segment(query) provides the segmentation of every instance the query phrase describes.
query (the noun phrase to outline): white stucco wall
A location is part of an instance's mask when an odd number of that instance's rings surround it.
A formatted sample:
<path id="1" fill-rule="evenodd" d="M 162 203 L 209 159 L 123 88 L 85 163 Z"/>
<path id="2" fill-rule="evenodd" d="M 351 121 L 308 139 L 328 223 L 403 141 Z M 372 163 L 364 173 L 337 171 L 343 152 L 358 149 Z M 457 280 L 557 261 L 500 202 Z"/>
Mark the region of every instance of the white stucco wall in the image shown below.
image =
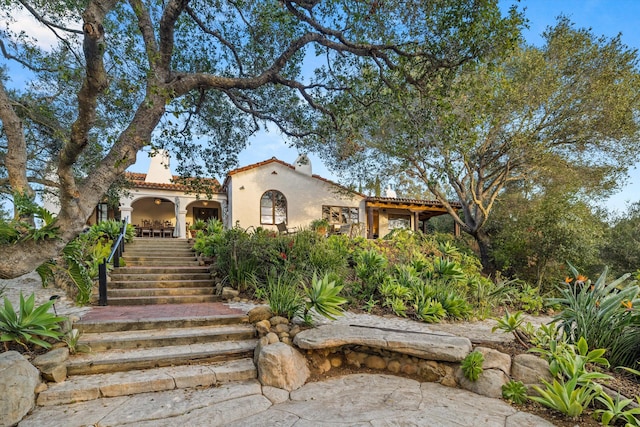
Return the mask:
<path id="1" fill-rule="evenodd" d="M 364 208 L 364 197 L 353 194 L 347 194 L 345 190 L 320 179 L 315 178 L 306 173 L 298 172 L 278 162 L 272 162 L 255 168 L 233 174 L 227 182 L 229 207 L 229 226 L 239 225 L 244 228 L 261 226 L 267 228 L 275 229 L 277 227 L 260 224 L 260 200 L 265 191 L 276 190 L 284 194 L 287 201 L 288 227 L 307 227 L 311 221 L 321 218 L 323 205 L 359 208 L 359 221 L 364 223 L 366 219 Z"/>

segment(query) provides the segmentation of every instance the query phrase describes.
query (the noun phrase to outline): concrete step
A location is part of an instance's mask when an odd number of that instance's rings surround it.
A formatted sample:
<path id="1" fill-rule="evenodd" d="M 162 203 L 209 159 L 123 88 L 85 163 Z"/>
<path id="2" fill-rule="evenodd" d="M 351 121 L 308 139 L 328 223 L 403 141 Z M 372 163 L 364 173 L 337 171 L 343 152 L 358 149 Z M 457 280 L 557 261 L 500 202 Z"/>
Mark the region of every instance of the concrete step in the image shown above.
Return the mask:
<path id="1" fill-rule="evenodd" d="M 167 281 L 201 280 L 211 280 L 211 274 L 208 272 L 178 273 L 147 273 L 125 274 L 119 274 L 111 273 L 111 282 L 127 282 L 150 281 L 158 282 Z"/>
<path id="2" fill-rule="evenodd" d="M 198 328 L 208 326 L 215 326 L 244 324 L 248 324 L 248 315 L 231 314 L 194 317 L 174 318 L 159 318 L 155 319 L 143 318 L 133 321 L 126 319 L 122 319 L 91 321 L 81 320 L 73 325 L 83 334 L 96 333 L 104 333 L 122 331 L 135 331 L 157 329 Z"/>
<path id="3" fill-rule="evenodd" d="M 168 304 L 198 303 L 213 302 L 217 302 L 221 301 L 221 297 L 218 295 L 190 295 L 186 296 L 161 296 L 121 297 L 108 298 L 108 305 L 116 306 L 141 305 Z"/>
<path id="4" fill-rule="evenodd" d="M 155 329 L 114 332 L 83 333 L 79 343 L 89 346 L 92 352 L 97 352 L 115 349 L 129 349 L 184 345 L 211 342 L 248 340 L 254 339 L 256 335 L 255 329 L 252 325 L 244 324 L 234 324 L 236 325 L 204 326 L 188 328 Z"/>
<path id="5" fill-rule="evenodd" d="M 180 288 L 203 287 L 212 287 L 214 282 L 210 278 L 202 280 L 173 280 L 155 281 L 151 280 L 129 281 L 112 281 L 108 283 L 108 290 L 121 289 L 134 289 L 157 288 Z"/>
<path id="6" fill-rule="evenodd" d="M 211 363 L 193 366 L 189 365 L 157 368 L 145 370 L 78 376 L 72 376 L 62 383 L 50 384 L 48 389 L 38 394 L 37 405 L 46 406 L 60 405 L 97 399 L 103 397 L 112 397 L 142 393 L 196 387 L 210 387 L 230 382 L 251 380 L 257 378 L 257 371 L 251 358 L 244 358 L 236 360 L 218 363 Z"/>
<path id="7" fill-rule="evenodd" d="M 161 273 L 166 274 L 204 273 L 209 273 L 209 268 L 206 266 L 169 266 L 164 268 L 155 266 L 151 267 L 138 266 L 130 267 L 123 267 L 112 269 L 111 275 L 126 274 L 145 274 L 150 273 L 157 274 Z"/>
<path id="8" fill-rule="evenodd" d="M 201 363 L 226 361 L 252 357 L 257 341 L 256 339 L 237 341 L 201 343 L 185 345 L 166 346 L 158 348 L 126 349 L 116 349 L 107 351 L 75 355 L 68 360 L 67 365 L 68 375 L 84 375 L 117 372 Z"/>
<path id="9" fill-rule="evenodd" d="M 192 243 L 185 239 L 134 239 L 134 241 L 125 245 L 125 251 L 127 247 L 145 248 L 149 247 L 158 248 L 186 248 L 184 247 L 192 248 Z"/>
<path id="10" fill-rule="evenodd" d="M 214 289 L 212 283 L 203 287 L 193 287 L 163 288 L 145 288 L 123 289 L 117 289 L 109 288 L 107 292 L 108 298 L 123 298 L 161 296 L 177 296 L 200 295 L 214 295 Z"/>

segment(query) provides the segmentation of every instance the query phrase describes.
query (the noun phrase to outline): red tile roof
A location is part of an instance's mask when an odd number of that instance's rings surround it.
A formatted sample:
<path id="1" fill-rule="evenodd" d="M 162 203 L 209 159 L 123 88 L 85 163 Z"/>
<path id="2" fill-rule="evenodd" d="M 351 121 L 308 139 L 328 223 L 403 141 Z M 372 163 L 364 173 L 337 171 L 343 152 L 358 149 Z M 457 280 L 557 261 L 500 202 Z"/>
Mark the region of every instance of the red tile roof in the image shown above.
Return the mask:
<path id="1" fill-rule="evenodd" d="M 125 172 L 125 177 L 131 182 L 132 186 L 137 188 L 160 189 L 176 191 L 192 191 L 193 187 L 187 183 L 193 178 L 186 178 L 186 184 L 181 183 L 182 178 L 178 176 L 172 176 L 172 180 L 176 183 L 160 183 L 144 182 L 147 175 L 146 173 Z M 203 178 L 201 181 L 202 185 L 209 185 L 213 188 L 213 192 L 222 192 L 222 189 L 218 180 L 213 178 Z"/>

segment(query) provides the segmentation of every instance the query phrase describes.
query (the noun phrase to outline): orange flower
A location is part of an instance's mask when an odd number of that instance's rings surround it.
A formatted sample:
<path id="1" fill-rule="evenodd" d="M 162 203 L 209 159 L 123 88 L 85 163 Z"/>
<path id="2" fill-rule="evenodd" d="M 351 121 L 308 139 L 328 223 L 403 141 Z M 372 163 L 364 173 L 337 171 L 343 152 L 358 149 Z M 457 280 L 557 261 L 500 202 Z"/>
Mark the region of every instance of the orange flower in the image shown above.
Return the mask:
<path id="1" fill-rule="evenodd" d="M 627 310 L 631 310 L 633 306 L 633 304 L 631 300 L 621 301 L 622 306 L 626 308 Z"/>
<path id="2" fill-rule="evenodd" d="M 599 309 L 600 303 L 600 302 L 598 299 L 595 304 L 597 309 L 598 307 Z"/>
<path id="3" fill-rule="evenodd" d="M 583 282 L 585 282 L 588 278 L 586 276 L 582 275 L 578 275 L 576 279 L 576 281 Z"/>
<path id="4" fill-rule="evenodd" d="M 592 291 L 593 292 L 595 288 L 595 285 L 591 285 L 590 287 L 590 291 Z"/>
<path id="5" fill-rule="evenodd" d="M 573 278 L 569 277 L 566 277 L 564 281 L 566 281 L 564 282 L 568 284 L 571 283 L 573 280 Z"/>

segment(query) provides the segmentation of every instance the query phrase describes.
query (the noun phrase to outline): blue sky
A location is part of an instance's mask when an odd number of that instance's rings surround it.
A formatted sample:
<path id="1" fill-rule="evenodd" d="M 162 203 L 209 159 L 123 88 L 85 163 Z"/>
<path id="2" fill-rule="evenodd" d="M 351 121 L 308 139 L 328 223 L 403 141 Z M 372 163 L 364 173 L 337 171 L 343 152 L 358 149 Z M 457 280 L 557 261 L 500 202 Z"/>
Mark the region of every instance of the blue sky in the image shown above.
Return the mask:
<path id="1" fill-rule="evenodd" d="M 591 28 L 595 34 L 613 37 L 621 32 L 623 42 L 633 48 L 640 48 L 640 30 L 638 26 L 638 16 L 640 16 L 640 0 L 523 0 L 516 3 L 521 8 L 526 8 L 525 14 L 529 21 L 529 29 L 525 31 L 526 40 L 535 45 L 542 45 L 540 34 L 549 26 L 554 24 L 558 16 L 565 15 L 579 27 Z M 284 161 L 292 163 L 298 155 L 296 150 L 285 145 L 277 131 L 261 133 L 252 138 L 250 146 L 239 154 L 239 164 L 242 166 L 268 159 L 274 156 Z M 627 203 L 640 200 L 640 163 L 630 173 L 629 181 L 622 191 L 612 196 L 606 203 L 607 208 L 614 211 L 622 211 Z M 328 179 L 336 179 L 324 166 L 317 156 L 310 155 L 314 172 Z M 139 155 L 139 161 L 131 170 L 145 172 L 148 164 L 143 155 Z M 516 2 L 502 0 L 500 4 L 505 11 Z"/>

